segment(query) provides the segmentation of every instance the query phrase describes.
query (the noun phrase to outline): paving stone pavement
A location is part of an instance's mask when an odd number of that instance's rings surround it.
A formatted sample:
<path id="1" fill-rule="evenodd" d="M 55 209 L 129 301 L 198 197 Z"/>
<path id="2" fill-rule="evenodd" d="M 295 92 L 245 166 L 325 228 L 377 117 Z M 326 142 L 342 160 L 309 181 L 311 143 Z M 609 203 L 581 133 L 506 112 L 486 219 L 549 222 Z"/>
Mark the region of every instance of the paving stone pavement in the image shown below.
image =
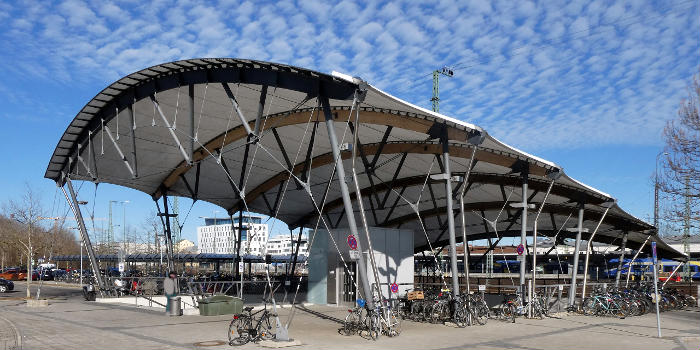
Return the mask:
<path id="1" fill-rule="evenodd" d="M 347 312 L 344 307 L 310 306 L 297 310 L 289 335 L 304 344 L 292 349 L 558 349 L 566 348 L 585 349 L 616 348 L 616 350 L 675 349 L 683 350 L 700 348 L 700 311 L 697 309 L 662 313 L 663 339 L 656 338 L 655 315 L 651 314 L 627 319 L 603 318 L 569 315 L 541 320 L 518 319 L 515 324 L 490 320 L 487 325 L 458 329 L 443 325 L 404 322 L 402 334 L 396 338 L 381 337 L 377 342 L 354 336 L 342 336 L 338 331 Z M 22 301 L 0 298 L 0 309 L 3 315 L 21 330 L 24 349 L 128 349 L 233 349 L 225 343 L 230 316 L 205 317 L 201 316 L 169 317 L 158 311 L 139 309 L 129 306 L 92 303 L 83 301 L 76 293 L 62 298 L 60 291 L 46 291 L 52 298 L 48 307 L 28 309 Z M 284 321 L 291 309 L 285 308 L 279 312 Z M 260 348 L 260 344 L 248 344 L 240 348 L 251 349 Z"/>
<path id="2" fill-rule="evenodd" d="M 17 350 L 21 349 L 21 338 L 16 328 L 12 322 L 0 315 L 0 350 Z"/>

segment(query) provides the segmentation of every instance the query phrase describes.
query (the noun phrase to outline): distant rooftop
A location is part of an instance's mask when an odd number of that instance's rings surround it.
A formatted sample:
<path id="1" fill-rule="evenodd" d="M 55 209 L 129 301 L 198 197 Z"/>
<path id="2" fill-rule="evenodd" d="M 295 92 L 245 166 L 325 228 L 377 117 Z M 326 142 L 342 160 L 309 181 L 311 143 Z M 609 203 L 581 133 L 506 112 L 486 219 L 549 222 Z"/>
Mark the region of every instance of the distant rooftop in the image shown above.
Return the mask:
<path id="1" fill-rule="evenodd" d="M 235 217 L 232 221 L 230 217 L 217 218 L 219 217 L 205 217 L 204 219 L 205 223 L 204 226 L 221 225 L 226 225 L 237 224 L 239 221 L 238 217 Z M 247 215 L 243 217 L 243 223 L 262 224 L 262 216 L 251 215 Z"/>
<path id="2" fill-rule="evenodd" d="M 682 244 L 683 242 L 683 236 L 681 235 L 676 235 L 674 236 L 667 236 L 663 237 L 663 240 L 668 244 Z M 694 235 L 691 234 L 688 238 L 690 243 L 696 244 L 700 243 L 700 236 L 696 234 Z"/>

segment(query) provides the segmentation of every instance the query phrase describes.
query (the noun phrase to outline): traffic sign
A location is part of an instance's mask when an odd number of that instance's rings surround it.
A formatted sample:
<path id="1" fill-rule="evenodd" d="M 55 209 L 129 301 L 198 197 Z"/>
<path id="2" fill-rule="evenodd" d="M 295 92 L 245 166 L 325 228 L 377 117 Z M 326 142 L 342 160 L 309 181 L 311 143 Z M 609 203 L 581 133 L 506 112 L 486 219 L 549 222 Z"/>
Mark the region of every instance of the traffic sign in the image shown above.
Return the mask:
<path id="1" fill-rule="evenodd" d="M 119 272 L 124 272 L 125 268 L 125 266 L 123 262 L 121 262 L 118 264 L 118 268 Z"/>
<path id="2" fill-rule="evenodd" d="M 398 284 L 394 283 L 392 283 L 390 287 L 392 292 L 393 293 L 397 293 L 399 292 L 399 288 Z"/>
<path id="3" fill-rule="evenodd" d="M 519 244 L 521 245 L 518 245 L 516 250 L 518 254 L 518 255 L 522 255 L 524 252 L 524 248 L 523 244 Z"/>
<path id="4" fill-rule="evenodd" d="M 357 249 L 357 240 L 354 235 L 350 234 L 352 235 L 348 235 L 347 240 L 348 245 L 352 251 Z"/>
<path id="5" fill-rule="evenodd" d="M 349 252 L 350 258 L 351 260 L 356 261 L 360 259 L 360 252 L 357 250 L 350 250 Z"/>
<path id="6" fill-rule="evenodd" d="M 656 242 L 651 242 L 652 252 L 653 260 L 656 265 L 657 262 L 657 248 L 656 250 L 657 245 Z"/>

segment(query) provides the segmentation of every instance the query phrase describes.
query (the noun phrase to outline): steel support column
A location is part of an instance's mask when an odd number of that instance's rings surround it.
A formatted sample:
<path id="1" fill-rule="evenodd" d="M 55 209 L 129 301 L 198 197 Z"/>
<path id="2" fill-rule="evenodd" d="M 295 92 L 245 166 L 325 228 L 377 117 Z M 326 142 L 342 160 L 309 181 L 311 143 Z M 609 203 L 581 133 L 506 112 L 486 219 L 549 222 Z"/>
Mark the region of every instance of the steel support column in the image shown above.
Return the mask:
<path id="1" fill-rule="evenodd" d="M 242 243 L 242 236 L 243 226 L 242 228 L 243 220 L 243 212 L 241 207 L 239 207 L 239 212 L 238 219 L 239 217 L 238 228 L 238 235 L 236 238 L 236 243 L 235 247 L 236 251 L 235 260 L 234 262 L 237 266 L 242 260 L 240 256 L 240 252 Z M 238 266 L 236 268 L 236 278 L 240 277 L 240 272 Z M 241 290 L 242 288 L 242 283 L 241 285 Z"/>
<path id="2" fill-rule="evenodd" d="M 349 125 L 353 134 L 352 159 L 351 166 L 352 178 L 355 188 L 355 195 L 358 205 L 361 219 L 367 241 L 368 254 L 377 292 L 380 297 L 383 295 L 381 288 L 381 284 L 374 255 L 374 251 L 367 221 L 364 209 L 362 197 L 356 170 L 356 166 L 357 150 L 359 149 L 371 186 L 375 187 L 369 172 L 368 163 L 365 158 L 358 138 L 359 124 L 359 110 L 356 109 L 356 121 L 358 130 L 354 130 L 351 122 Z M 375 215 L 371 196 L 367 197 L 376 223 L 377 221 L 376 213 Z M 357 102 L 357 93 L 354 100 L 354 102 Z M 358 103 L 353 105 L 358 108 Z"/>
<path id="3" fill-rule="evenodd" d="M 60 186 L 63 193 L 78 223 L 78 226 L 83 244 L 88 254 L 91 266 L 97 281 L 99 291 L 102 296 L 105 289 L 106 291 L 106 285 L 102 277 L 98 263 L 89 237 L 79 205 L 71 180 L 66 176 L 66 182 L 70 195 L 66 192 L 65 187 Z"/>
<path id="4" fill-rule="evenodd" d="M 164 213 L 166 228 L 165 236 L 166 240 L 167 256 L 168 273 L 174 270 L 173 253 L 173 247 L 170 220 L 171 215 L 169 211 L 167 192 L 166 188 L 161 190 L 163 194 Z"/>
<path id="5" fill-rule="evenodd" d="M 136 129 L 135 117 L 133 109 L 133 105 L 129 105 L 127 108 L 131 126 L 130 124 L 131 147 L 131 151 L 133 159 L 133 169 L 134 173 L 133 175 L 135 178 L 138 177 L 138 170 L 137 161 L 136 148 L 135 127 Z"/>
<path id="6" fill-rule="evenodd" d="M 589 263 L 590 257 L 592 250 L 591 248 L 593 240 L 596 234 L 607 214 L 609 210 L 615 202 L 608 202 L 603 204 L 608 206 L 607 207 L 600 219 L 595 229 L 588 239 L 587 245 L 585 262 L 584 271 L 582 293 L 581 298 L 584 299 L 586 290 L 588 273 Z"/>
<path id="7" fill-rule="evenodd" d="M 624 232 L 623 238 L 622 240 L 621 249 L 618 266 L 616 273 L 615 286 L 619 288 L 619 283 L 621 275 L 621 271 L 623 267 L 627 240 L 628 238 L 628 232 Z"/>
<path id="8" fill-rule="evenodd" d="M 195 139 L 195 108 L 194 95 L 195 93 L 194 84 L 189 84 L 188 89 L 189 114 L 190 127 L 189 130 L 190 135 L 189 150 L 189 156 L 192 161 L 194 158 L 194 153 L 196 140 Z"/>
<path id="9" fill-rule="evenodd" d="M 472 131 L 466 141 L 473 146 L 467 169 L 461 182 L 461 191 L 459 197 L 462 234 L 463 242 L 463 249 L 464 271 L 466 295 L 470 295 L 470 290 L 469 259 L 470 255 L 466 231 L 466 217 L 464 207 L 464 198 L 468 190 L 472 183 L 469 182 L 469 176 L 475 164 L 474 163 L 477 147 L 484 142 L 485 136 L 480 131 Z"/>
<path id="10" fill-rule="evenodd" d="M 528 205 L 527 201 L 528 195 L 528 183 L 529 169 L 528 165 L 524 165 L 522 172 L 522 203 L 521 226 L 521 245 L 526 248 L 527 220 L 527 215 Z M 520 292 L 522 300 L 526 300 L 525 290 L 526 266 L 526 260 L 523 259 L 520 264 L 520 276 L 519 280 L 520 286 Z"/>
<path id="11" fill-rule="evenodd" d="M 585 206 L 583 202 L 579 202 L 578 219 L 578 228 L 575 240 L 575 243 L 573 255 L 573 268 L 571 280 L 571 284 L 569 294 L 569 300 L 568 305 L 573 306 L 575 301 L 579 260 L 581 237 L 583 231 L 584 211 Z"/>
<path id="12" fill-rule="evenodd" d="M 463 252 L 464 270 L 465 286 L 467 296 L 470 292 L 469 269 L 469 249 L 466 231 L 466 218 L 464 208 L 464 196 L 459 196 L 460 209 L 461 223 L 463 243 Z"/>
<path id="13" fill-rule="evenodd" d="M 297 240 L 297 242 L 295 250 L 293 254 L 293 258 L 291 268 L 288 275 L 291 276 L 289 280 L 294 280 L 295 274 L 295 269 L 297 262 L 303 231 L 303 226 L 302 224 L 299 228 L 299 232 Z M 285 290 L 287 290 L 286 285 L 286 281 L 287 279 L 285 277 Z"/>
<path id="14" fill-rule="evenodd" d="M 334 127 L 334 122 L 328 98 L 322 94 L 319 98 L 323 109 L 329 140 L 335 162 L 337 178 L 343 200 L 345 214 L 351 234 L 359 238 L 354 212 L 345 176 L 345 172 Z M 367 273 L 368 273 L 364 255 L 360 254 L 358 261 L 358 272 L 362 286 L 363 292 L 367 305 L 370 309 L 374 309 L 374 300 L 371 286 L 368 279 Z M 361 240 L 357 239 L 357 249 L 362 253 Z"/>
<path id="15" fill-rule="evenodd" d="M 552 180 L 542 201 L 538 209 L 533 222 L 533 241 L 532 248 L 533 246 L 532 263 L 532 290 L 531 297 L 534 297 L 536 290 L 536 273 L 537 255 L 538 221 L 539 217 L 546 202 L 556 179 L 560 176 L 561 172 L 554 172 L 547 175 L 549 176 Z"/>
<path id="16" fill-rule="evenodd" d="M 446 132 L 445 130 L 442 137 L 443 153 L 445 178 L 446 203 L 447 201 L 446 209 L 450 249 L 450 254 L 452 277 L 453 296 L 459 296 L 459 290 L 458 267 L 456 248 L 456 239 L 454 221 L 452 186 L 450 164 L 449 146 Z"/>

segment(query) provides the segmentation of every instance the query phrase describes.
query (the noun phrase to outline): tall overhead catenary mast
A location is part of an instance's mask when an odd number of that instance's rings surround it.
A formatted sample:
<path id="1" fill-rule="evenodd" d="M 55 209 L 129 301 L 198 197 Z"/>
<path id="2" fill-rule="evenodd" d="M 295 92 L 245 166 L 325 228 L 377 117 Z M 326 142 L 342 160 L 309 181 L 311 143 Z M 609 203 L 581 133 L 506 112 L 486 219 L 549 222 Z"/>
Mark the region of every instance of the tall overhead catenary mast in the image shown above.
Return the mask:
<path id="1" fill-rule="evenodd" d="M 685 196 L 684 219 L 684 224 L 682 240 L 683 244 L 683 251 L 686 256 L 690 259 L 690 248 L 689 244 L 690 232 L 691 208 L 690 186 L 689 177 L 686 176 L 685 181 Z M 691 281 L 690 268 L 688 264 L 684 264 L 683 270 L 684 269 L 683 273 L 684 279 Z"/>
<path id="2" fill-rule="evenodd" d="M 433 71 L 433 95 L 431 99 L 432 103 L 432 110 L 435 112 L 439 112 L 439 78 L 440 74 L 444 75 L 451 78 L 454 74 L 452 69 L 446 66 L 441 69 Z"/>

